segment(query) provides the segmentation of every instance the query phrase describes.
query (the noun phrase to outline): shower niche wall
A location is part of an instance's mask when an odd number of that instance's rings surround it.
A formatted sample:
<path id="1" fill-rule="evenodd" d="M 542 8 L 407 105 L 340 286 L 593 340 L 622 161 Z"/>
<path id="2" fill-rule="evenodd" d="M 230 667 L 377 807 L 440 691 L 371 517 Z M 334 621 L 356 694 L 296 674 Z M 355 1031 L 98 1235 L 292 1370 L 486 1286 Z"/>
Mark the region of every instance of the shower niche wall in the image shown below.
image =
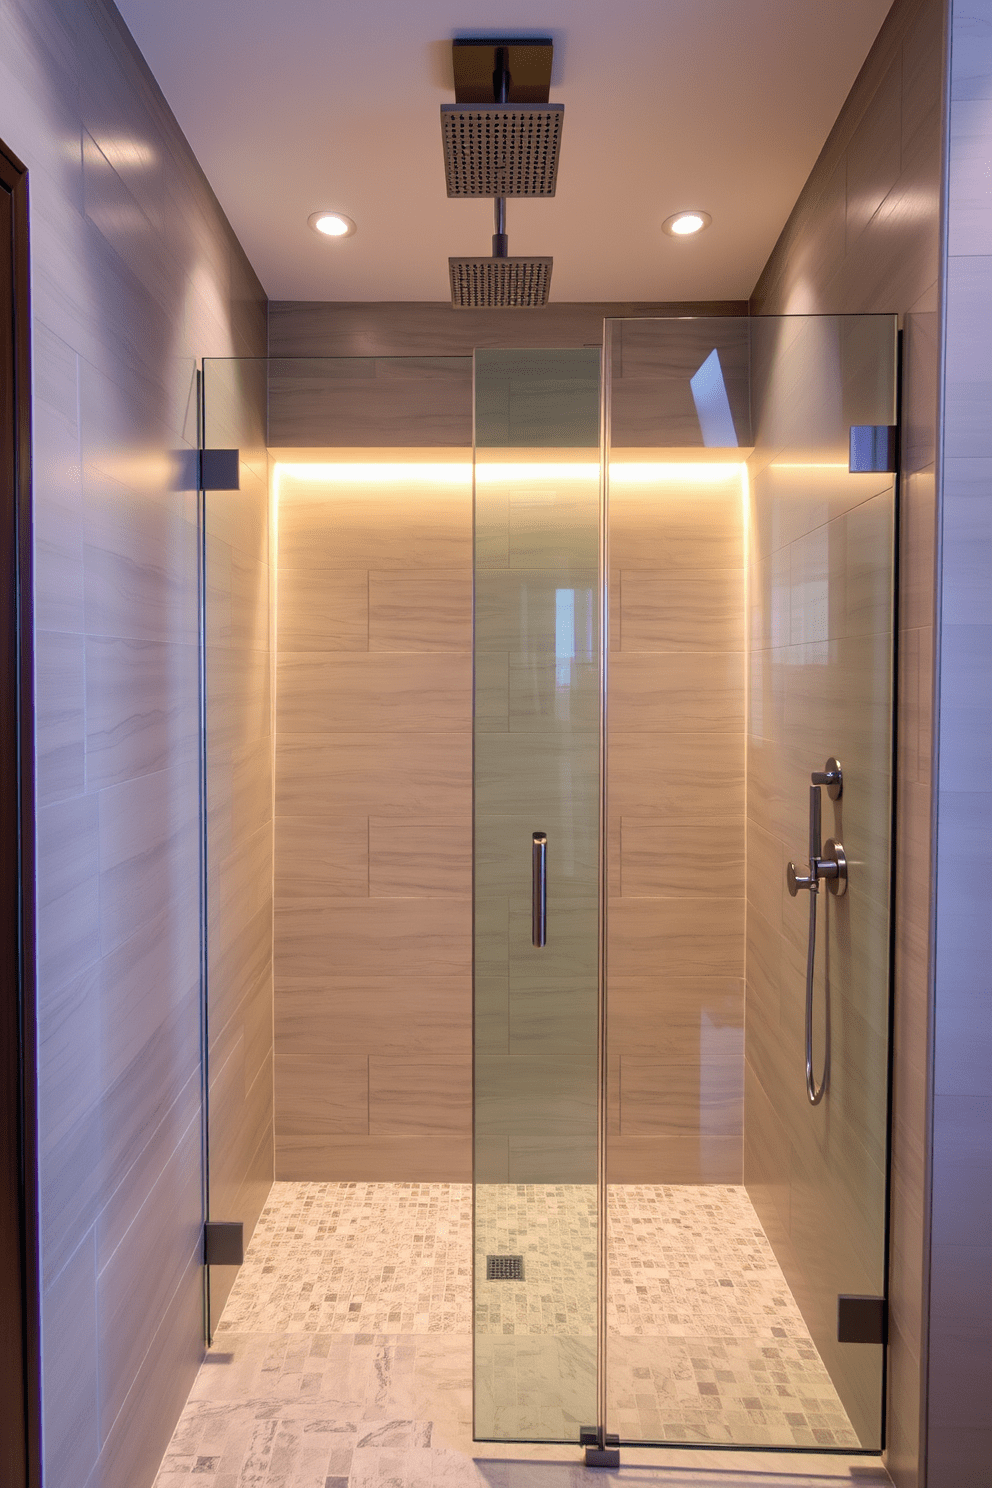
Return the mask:
<path id="1" fill-rule="evenodd" d="M 253 702 L 274 734 L 274 989 L 277 1179 L 473 1184 L 475 1433 L 479 1440 L 649 1443 L 871 1452 L 880 1446 L 884 1347 L 838 1340 L 838 1296 L 884 1297 L 888 1090 L 894 474 L 850 469 L 850 428 L 895 424 L 896 332 L 890 317 L 607 321 L 602 349 L 479 351 L 471 358 L 339 358 L 205 364 L 206 444 L 234 443 L 217 412 L 233 376 L 265 378 L 273 615 L 272 690 Z M 232 870 L 226 694 L 230 673 L 207 648 L 209 1026 L 221 1027 L 253 974 L 229 949 L 247 925 Z M 818 1075 L 828 1060 L 828 1092 L 815 1108 L 805 1094 L 807 896 L 787 893 L 788 861 L 805 871 L 811 774 L 836 755 L 844 770 L 840 800 L 822 790 L 823 837 L 843 841 L 850 869 L 847 896 L 819 892 L 811 1041 Z M 211 492 L 207 492 L 206 630 L 217 641 L 238 588 L 209 546 Z M 230 1143 L 210 1136 L 213 1218 L 253 1217 L 229 1181 Z"/>

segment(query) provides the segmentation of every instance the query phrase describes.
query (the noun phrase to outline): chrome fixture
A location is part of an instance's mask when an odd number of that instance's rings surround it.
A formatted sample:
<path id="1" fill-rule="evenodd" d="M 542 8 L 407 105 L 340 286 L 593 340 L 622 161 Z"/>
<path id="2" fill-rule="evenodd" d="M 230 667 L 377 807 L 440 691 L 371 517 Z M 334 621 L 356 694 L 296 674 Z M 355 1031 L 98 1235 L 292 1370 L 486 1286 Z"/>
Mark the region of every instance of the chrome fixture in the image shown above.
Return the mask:
<path id="1" fill-rule="evenodd" d="M 534 832 L 532 843 L 532 945 L 537 948 L 545 948 L 547 941 L 547 835 L 542 832 Z"/>
<path id="2" fill-rule="evenodd" d="M 550 38 L 525 40 L 507 39 L 455 40 L 452 53 L 456 103 L 440 106 L 448 197 L 555 196 L 564 106 L 548 102 L 554 44 Z"/>
<path id="3" fill-rule="evenodd" d="M 519 40 L 510 38 L 457 40 L 452 44 L 456 103 L 440 107 L 448 197 L 493 197 L 495 217 L 492 258 L 449 258 L 449 275 L 453 308 L 537 308 L 547 303 L 553 261 L 551 257 L 509 257 L 506 224 L 506 197 L 555 195 L 564 107 L 548 102 L 553 46 L 550 38 Z"/>
<path id="4" fill-rule="evenodd" d="M 847 859 L 842 845 L 831 838 L 821 849 L 821 788 L 825 785 L 831 799 L 836 801 L 842 796 L 843 775 L 839 760 L 830 758 L 823 771 L 812 771 L 809 798 L 809 850 L 808 874 L 801 875 L 792 861 L 787 867 L 787 884 L 790 895 L 795 898 L 800 890 L 810 891 L 810 905 L 806 977 L 805 1038 L 806 1086 L 809 1101 L 814 1106 L 820 1103 L 827 1088 L 829 1072 L 829 1002 L 827 1009 L 827 1047 L 824 1054 L 823 1075 L 818 1085 L 813 1071 L 813 998 L 816 936 L 816 905 L 820 882 L 825 882 L 829 891 L 838 897 L 846 893 L 848 881 Z"/>

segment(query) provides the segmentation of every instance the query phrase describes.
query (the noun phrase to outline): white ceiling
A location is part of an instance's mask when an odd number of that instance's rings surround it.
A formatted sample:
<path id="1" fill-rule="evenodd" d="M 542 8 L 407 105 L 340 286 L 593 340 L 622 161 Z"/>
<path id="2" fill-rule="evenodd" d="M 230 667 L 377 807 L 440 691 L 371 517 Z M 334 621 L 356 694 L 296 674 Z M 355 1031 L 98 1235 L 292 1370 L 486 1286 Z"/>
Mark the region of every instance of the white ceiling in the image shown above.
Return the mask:
<path id="1" fill-rule="evenodd" d="M 510 253 L 554 254 L 553 300 L 659 300 L 748 296 L 890 5 L 890 0 L 549 0 L 538 10 L 517 0 L 167 0 L 117 1 L 271 299 L 447 300 L 447 255 L 490 252 L 491 202 L 446 199 L 438 105 L 453 101 L 450 41 L 457 34 L 552 35 L 556 46 L 551 99 L 566 105 L 557 197 L 547 201 L 508 201 Z M 664 218 L 686 206 L 706 209 L 714 223 L 698 239 L 677 241 L 660 232 Z M 359 232 L 347 240 L 324 241 L 306 225 L 309 213 L 327 207 L 354 218 Z"/>

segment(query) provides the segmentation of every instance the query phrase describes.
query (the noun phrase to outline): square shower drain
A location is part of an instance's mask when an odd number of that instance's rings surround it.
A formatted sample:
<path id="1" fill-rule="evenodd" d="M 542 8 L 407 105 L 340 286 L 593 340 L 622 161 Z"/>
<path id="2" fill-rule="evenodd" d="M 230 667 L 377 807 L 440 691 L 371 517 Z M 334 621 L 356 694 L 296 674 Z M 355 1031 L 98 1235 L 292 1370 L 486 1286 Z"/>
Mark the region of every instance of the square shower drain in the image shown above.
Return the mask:
<path id="1" fill-rule="evenodd" d="M 487 1255 L 486 1260 L 486 1280 L 515 1280 L 519 1281 L 524 1279 L 523 1264 L 523 1257 L 519 1255 Z"/>

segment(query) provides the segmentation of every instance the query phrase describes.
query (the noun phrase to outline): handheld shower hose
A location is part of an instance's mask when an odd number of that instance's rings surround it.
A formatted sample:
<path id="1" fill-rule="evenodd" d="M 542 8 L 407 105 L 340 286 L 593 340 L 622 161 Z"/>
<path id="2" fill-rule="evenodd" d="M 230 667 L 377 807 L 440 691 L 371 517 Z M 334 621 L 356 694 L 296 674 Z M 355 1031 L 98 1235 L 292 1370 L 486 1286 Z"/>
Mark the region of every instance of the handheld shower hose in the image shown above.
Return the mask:
<path id="1" fill-rule="evenodd" d="M 830 1015 L 829 996 L 826 1003 L 826 1035 L 822 1078 L 817 1083 L 813 1061 L 813 1017 L 817 903 L 820 883 L 824 881 L 831 892 L 839 896 L 846 892 L 848 879 L 847 862 L 843 846 L 831 838 L 821 850 L 821 786 L 826 785 L 832 799 L 837 800 L 842 793 L 843 777 L 839 762 L 833 758 L 827 761 L 826 770 L 812 772 L 809 799 L 809 871 L 807 875 L 798 874 L 794 863 L 790 862 L 787 871 L 787 884 L 790 895 L 795 898 L 802 888 L 810 893 L 805 1002 L 805 1057 L 807 1098 L 812 1106 L 821 1102 L 829 1084 L 830 1049 Z"/>

